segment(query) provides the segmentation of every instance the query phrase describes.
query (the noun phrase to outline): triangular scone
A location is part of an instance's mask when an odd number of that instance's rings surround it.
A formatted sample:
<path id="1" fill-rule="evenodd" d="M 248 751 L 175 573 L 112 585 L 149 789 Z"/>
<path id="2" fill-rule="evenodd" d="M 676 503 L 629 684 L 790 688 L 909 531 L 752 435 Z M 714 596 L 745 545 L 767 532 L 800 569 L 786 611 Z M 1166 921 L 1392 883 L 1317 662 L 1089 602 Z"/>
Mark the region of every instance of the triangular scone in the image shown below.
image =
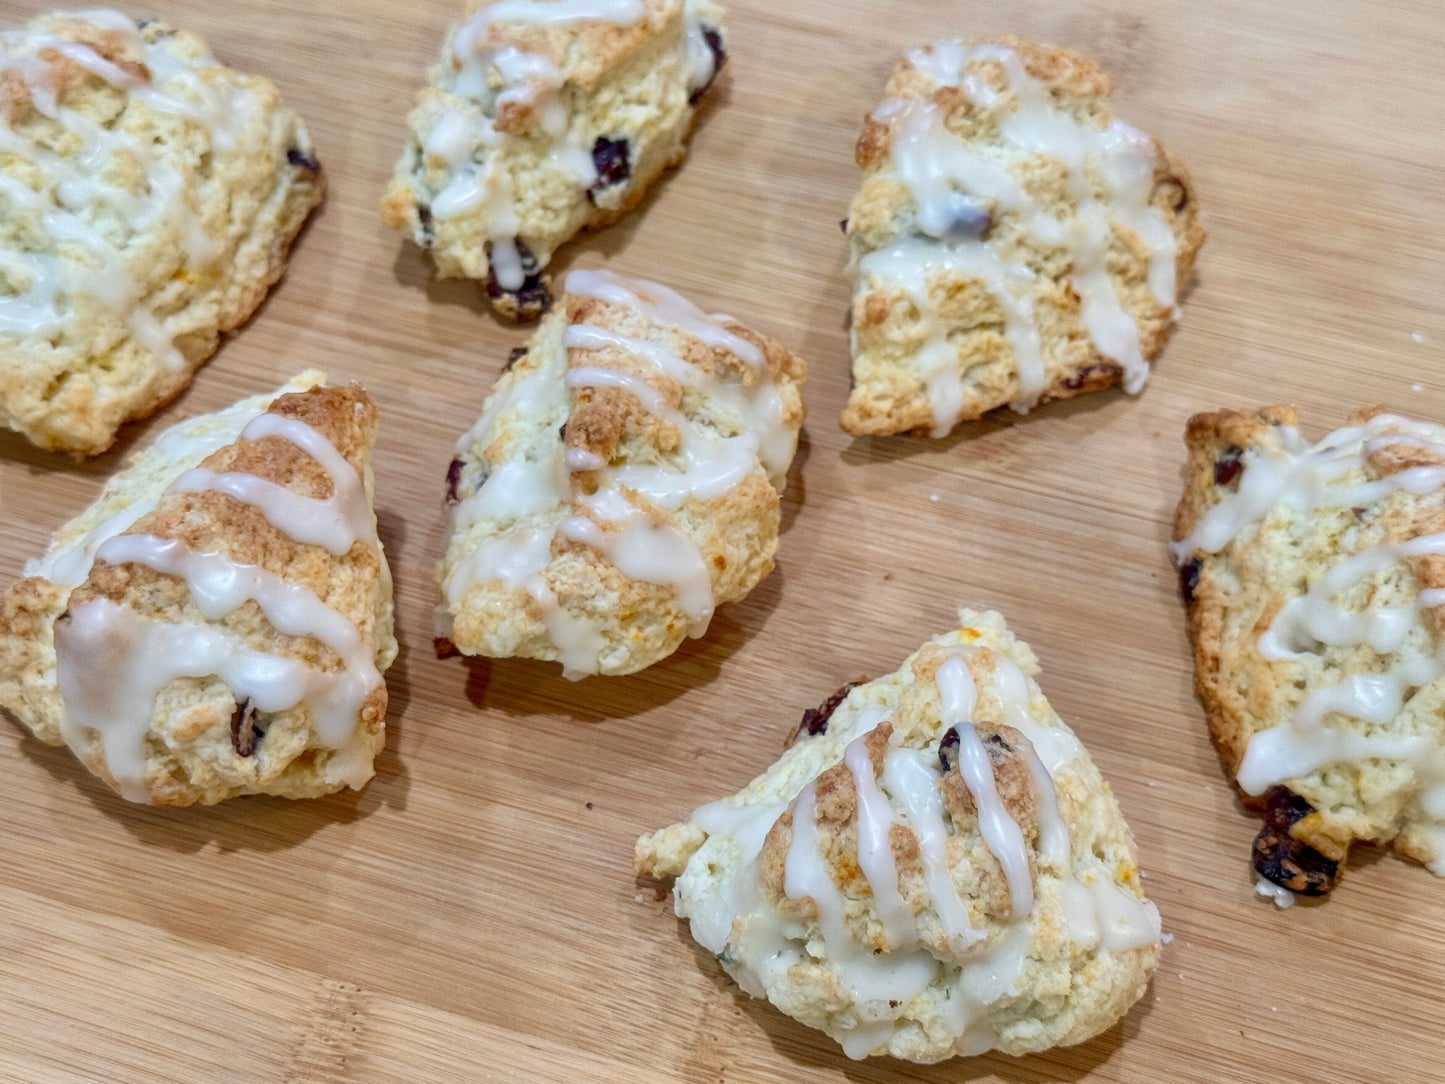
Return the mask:
<path id="1" fill-rule="evenodd" d="M 412 132 L 380 210 L 387 224 L 410 234 L 431 256 L 441 277 L 463 276 L 484 281 L 494 309 L 513 319 L 536 319 L 550 299 L 546 268 L 557 248 L 580 230 L 607 225 L 635 207 L 658 174 L 682 161 L 697 108 L 725 59 L 721 6 L 713 0 L 506 0 L 486 4 L 472 0 L 470 16 L 448 34 L 441 56 L 407 121 Z"/>
<path id="2" fill-rule="evenodd" d="M 52 545 L 6 596 L 0 619 L 0 701 L 46 743 L 69 745 L 85 766 L 131 801 L 181 805 L 255 793 L 307 798 L 366 784 L 383 741 L 387 694 L 381 673 L 395 658 L 390 575 L 376 533 L 369 458 L 377 427 L 375 408 L 360 386 L 323 387 L 324 375 L 310 371 L 284 389 L 175 426 L 109 483 L 96 504 L 59 531 Z"/>
<path id="3" fill-rule="evenodd" d="M 246 321 L 284 270 L 290 244 L 323 194 L 324 182 L 305 127 L 267 79 L 221 67 L 198 36 L 149 19 L 137 24 L 112 9 L 36 17 L 23 30 L 7 31 L 0 46 L 0 132 L 5 136 L 0 167 L 0 423 L 44 447 L 94 455 L 109 446 L 122 422 L 148 414 L 187 385 L 195 369 L 216 349 L 221 334 Z"/>
<path id="4" fill-rule="evenodd" d="M 1039 670 L 1031 649 L 1011 636 L 998 614 L 963 610 L 958 630 L 935 637 L 889 676 L 848 688 L 804 717 L 783 757 L 736 796 L 701 807 L 687 821 L 638 840 L 635 861 L 639 875 L 675 878 L 676 912 L 744 990 L 838 1040 L 851 1058 L 883 1053 L 924 1063 L 993 1050 L 1019 1054 L 1082 1041 L 1110 1027 L 1141 996 L 1157 960 L 1161 928 L 1156 908 L 1143 895 L 1134 844 L 1111 792 L 1075 736 L 1056 715 L 1030 676 Z"/>
<path id="5" fill-rule="evenodd" d="M 948 41 L 910 50 L 891 75 L 884 100 L 867 118 L 855 155 L 866 176 L 845 223 L 851 246 L 853 387 L 840 424 L 853 435 L 878 435 L 925 429 L 940 437 L 960 422 L 1005 405 L 1023 413 L 1038 403 L 1119 385 L 1138 392 L 1168 334 L 1178 294 L 1205 236 L 1187 177 L 1154 140 L 1110 114 L 1111 79 L 1086 58 L 1062 49 L 1005 38 L 970 46 Z"/>
<path id="6" fill-rule="evenodd" d="M 1186 488 L 1176 514 L 1173 544 L 1195 657 L 1196 687 L 1223 763 L 1250 805 L 1267 817 L 1253 848 L 1259 891 L 1282 904 L 1293 902 L 1288 890 L 1316 896 L 1332 889 L 1356 840 L 1390 845 L 1445 876 L 1445 448 L 1445 428 L 1371 408 L 1311 446 L 1300 436 L 1293 408 L 1275 405 L 1252 415 L 1230 410 L 1194 416 L 1188 423 Z"/>
<path id="7" fill-rule="evenodd" d="M 744 597 L 772 568 L 779 530 L 779 499 L 804 414 L 799 390 L 807 367 L 789 351 L 724 316 L 709 316 L 666 287 L 605 272 L 575 271 L 567 276 L 565 295 L 497 382 L 479 422 L 459 441 L 448 479 L 449 530 L 445 554 L 438 568 L 437 636 L 466 654 L 560 660 L 568 677 L 634 672 L 673 652 L 686 636 L 704 633 L 716 605 Z"/>

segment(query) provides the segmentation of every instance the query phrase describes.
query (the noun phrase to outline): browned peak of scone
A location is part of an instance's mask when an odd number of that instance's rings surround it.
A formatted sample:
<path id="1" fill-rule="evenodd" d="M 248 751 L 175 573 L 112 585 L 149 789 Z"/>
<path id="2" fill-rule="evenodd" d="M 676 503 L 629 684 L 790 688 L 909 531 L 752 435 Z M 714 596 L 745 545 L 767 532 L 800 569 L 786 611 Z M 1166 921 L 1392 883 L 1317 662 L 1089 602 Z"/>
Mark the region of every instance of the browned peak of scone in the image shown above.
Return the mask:
<path id="1" fill-rule="evenodd" d="M 831 879 L 847 899 L 870 901 L 873 893 L 860 863 L 859 837 L 860 825 L 858 789 L 852 767 L 840 762 L 822 771 L 817 778 L 814 823 L 820 839 L 819 851 L 827 859 Z M 980 722 L 976 728 L 988 756 L 996 794 L 1009 817 L 1018 825 L 1026 846 L 1031 878 L 1035 876 L 1040 794 L 1030 768 L 1019 750 L 1025 744 L 1017 729 L 996 723 Z M 784 812 L 769 830 L 759 860 L 760 873 L 772 907 L 801 921 L 817 920 L 816 908 L 810 897 L 791 898 L 784 889 L 786 860 L 793 841 L 794 811 Z M 940 794 L 955 834 L 980 832 L 977 805 L 957 761 L 958 733 L 950 731 L 939 748 Z M 1012 914 L 1008 880 L 997 858 L 982 844 L 971 857 L 985 914 L 1005 922 Z M 902 881 L 922 880 L 924 873 L 919 841 L 912 829 L 896 822 L 888 830 L 889 849 Z M 882 772 L 894 727 L 885 721 L 862 738 L 876 776 Z M 890 948 L 881 926 L 875 923 L 862 938 L 877 953 Z M 821 728 L 809 737 L 826 730 L 826 717 Z M 829 708 L 832 697 L 818 711 Z"/>
<path id="2" fill-rule="evenodd" d="M 595 297 L 568 293 L 564 298 L 568 326 L 590 325 L 612 329 L 620 337 L 659 344 L 702 375 L 749 387 L 784 376 L 796 385 L 806 377 L 806 363 L 777 342 L 732 320 L 724 329 L 758 349 L 768 370 L 763 375 L 727 348 L 706 342 L 682 327 L 661 324 L 634 308 Z M 660 417 L 626 388 L 599 386 L 576 388 L 564 436 L 568 447 L 589 451 L 609 462 L 617 457 L 624 443 L 635 452 L 639 441 L 649 443 L 662 453 L 673 453 L 682 437 L 675 425 Z M 568 347 L 569 367 L 598 368 L 631 376 L 657 391 L 666 407 L 677 410 L 688 390 L 683 385 L 627 347 L 606 344 L 595 347 Z M 801 424 L 803 408 L 800 397 L 784 397 L 782 425 Z M 632 283 L 646 302 L 656 302 L 642 283 Z"/>
<path id="3" fill-rule="evenodd" d="M 319 545 L 298 542 L 268 520 L 263 509 L 215 489 L 165 493 L 154 510 L 125 532 L 181 542 L 191 552 L 218 554 L 239 564 L 256 566 L 303 587 L 342 612 L 360 614 L 358 624 L 368 636 L 371 607 L 362 604 L 364 588 L 380 571 L 380 556 L 360 539 L 343 558 L 336 558 Z M 320 387 L 283 395 L 272 404 L 269 413 L 301 421 L 325 437 L 361 476 L 376 432 L 376 409 L 359 384 L 340 387 Z M 283 487 L 303 497 L 324 500 L 333 495 L 332 481 L 323 466 L 295 444 L 281 436 L 263 436 L 257 439 L 242 438 L 207 457 L 200 466 L 215 473 L 250 474 Z M 146 599 L 148 605 L 183 606 L 190 593 L 183 580 L 139 564 L 112 565 L 98 559 L 85 583 L 71 593 L 72 608 L 98 596 L 117 601 Z M 338 578 L 335 566 L 343 561 L 351 574 Z M 334 654 L 313 645 L 334 663 Z"/>

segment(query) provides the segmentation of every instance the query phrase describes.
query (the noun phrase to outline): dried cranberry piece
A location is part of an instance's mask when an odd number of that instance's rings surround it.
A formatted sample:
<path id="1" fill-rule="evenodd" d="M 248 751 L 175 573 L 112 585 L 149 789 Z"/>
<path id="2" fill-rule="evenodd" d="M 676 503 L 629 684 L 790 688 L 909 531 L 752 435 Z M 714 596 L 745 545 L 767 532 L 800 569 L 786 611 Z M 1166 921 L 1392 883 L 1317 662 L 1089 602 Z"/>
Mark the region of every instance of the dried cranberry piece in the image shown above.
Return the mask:
<path id="1" fill-rule="evenodd" d="M 844 218 L 839 221 L 839 229 L 846 235 L 848 230 L 849 222 L 849 218 Z"/>
<path id="2" fill-rule="evenodd" d="M 826 699 L 817 708 L 804 711 L 800 722 L 790 735 L 785 743 L 785 748 L 790 747 L 801 738 L 816 736 L 825 733 L 831 716 L 854 688 L 864 683 L 867 679 L 861 677 L 842 686 Z"/>
<path id="3" fill-rule="evenodd" d="M 957 727 L 951 727 L 940 743 L 938 756 L 941 770 L 944 774 L 948 773 L 957 761 L 960 739 Z"/>
<path id="4" fill-rule="evenodd" d="M 1237 481 L 1244 469 L 1241 461 L 1243 450 L 1236 446 L 1231 445 L 1224 450 L 1215 461 L 1213 476 L 1215 485 L 1219 487 L 1229 486 Z"/>
<path id="5" fill-rule="evenodd" d="M 1269 788 L 1265 795 L 1266 808 L 1265 815 L 1267 823 L 1282 831 L 1286 831 L 1300 820 L 1314 812 L 1313 807 L 1303 798 L 1282 785 Z"/>
<path id="6" fill-rule="evenodd" d="M 445 659 L 455 657 L 461 655 L 460 651 L 451 640 L 445 637 L 434 637 L 434 651 L 437 659 Z"/>
<path id="7" fill-rule="evenodd" d="M 993 733 L 983 738 L 983 744 L 992 764 L 997 765 L 1003 764 L 1007 758 L 1015 753 L 1014 747 L 999 733 Z"/>
<path id="8" fill-rule="evenodd" d="M 491 270 L 485 288 L 495 310 L 506 317 L 519 322 L 538 318 L 551 301 L 548 277 L 540 274 L 537 261 L 522 238 L 514 238 L 513 243 L 520 261 L 524 280 L 521 286 L 515 290 L 506 289 L 497 282 L 494 265 Z M 491 264 L 490 241 L 487 245 L 488 260 Z"/>
<path id="9" fill-rule="evenodd" d="M 249 757 L 254 754 L 260 739 L 264 736 L 265 730 L 257 723 L 255 706 L 247 699 L 236 707 L 230 725 L 231 742 L 238 756 Z"/>
<path id="10" fill-rule="evenodd" d="M 527 352 L 527 347 L 516 347 L 511 350 L 502 371 L 505 372 L 510 371 L 513 367 Z"/>
<path id="11" fill-rule="evenodd" d="M 1179 567 L 1179 589 L 1181 597 L 1186 604 L 1192 603 L 1198 584 L 1201 565 L 1200 559 L 1192 558 Z"/>
<path id="12" fill-rule="evenodd" d="M 598 137 L 592 149 L 592 156 L 598 179 L 587 189 L 587 199 L 595 204 L 597 196 L 607 189 L 627 181 L 631 174 L 630 163 L 630 145 L 626 139 L 614 140 Z"/>
<path id="13" fill-rule="evenodd" d="M 1117 377 L 1121 372 L 1117 364 L 1110 362 L 1088 364 L 1066 378 L 1063 383 L 1065 388 L 1072 391 L 1079 391 L 1087 386 L 1095 387 L 1098 380 L 1102 378 L 1106 380 Z"/>
<path id="14" fill-rule="evenodd" d="M 707 80 L 700 86 L 693 90 L 689 98 L 689 105 L 696 106 L 705 92 L 709 89 L 726 62 L 727 57 L 719 31 L 715 28 L 704 25 L 701 29 L 704 40 L 712 54 L 714 63 L 712 71 Z"/>
<path id="15" fill-rule="evenodd" d="M 297 148 L 290 148 L 287 153 L 288 164 L 313 174 L 321 172 L 319 162 L 309 153 Z"/>
<path id="16" fill-rule="evenodd" d="M 550 290 L 545 276 L 528 275 L 518 290 L 506 290 L 500 286 L 492 274 L 486 285 L 486 292 L 496 310 L 511 319 L 519 322 L 532 320 L 540 316 L 551 302 Z"/>
<path id="17" fill-rule="evenodd" d="M 463 461 L 458 458 L 454 458 L 449 466 L 446 478 L 447 484 L 445 502 L 449 508 L 459 503 L 459 496 L 458 489 L 464 465 Z"/>
<path id="18" fill-rule="evenodd" d="M 429 205 L 420 203 L 415 205 L 422 236 L 422 247 L 429 249 L 435 245 L 435 234 L 432 211 Z"/>
<path id="19" fill-rule="evenodd" d="M 864 682 L 860 680 L 844 684 L 816 708 L 805 711 L 800 722 L 800 731 L 806 731 L 807 735 L 814 736 L 825 733 L 830 719 L 833 714 L 854 688 Z"/>
<path id="20" fill-rule="evenodd" d="M 1307 801 L 1282 786 L 1274 786 L 1266 794 L 1266 822 L 1253 843 L 1253 864 L 1256 872 L 1270 882 L 1305 896 L 1319 896 L 1327 894 L 1338 884 L 1342 873 L 1340 864 L 1289 834 L 1290 826 L 1315 811 Z"/>

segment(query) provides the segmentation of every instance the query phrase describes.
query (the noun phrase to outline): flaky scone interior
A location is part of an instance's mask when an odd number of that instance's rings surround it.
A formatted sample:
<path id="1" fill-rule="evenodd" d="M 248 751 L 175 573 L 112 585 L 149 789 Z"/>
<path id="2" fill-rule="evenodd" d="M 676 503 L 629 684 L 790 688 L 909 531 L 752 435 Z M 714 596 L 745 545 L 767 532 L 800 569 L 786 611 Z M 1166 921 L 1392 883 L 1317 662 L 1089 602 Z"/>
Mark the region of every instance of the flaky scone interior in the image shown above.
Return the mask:
<path id="1" fill-rule="evenodd" d="M 1130 393 L 1139 391 L 1175 317 L 1177 298 L 1205 235 L 1185 171 L 1149 136 L 1111 114 L 1111 79 L 1090 60 L 1068 50 L 1008 37 L 970 45 L 948 40 L 908 51 L 890 76 L 884 100 L 867 118 L 855 154 L 865 177 L 844 225 L 850 241 L 852 390 L 840 424 L 850 434 L 875 436 L 923 429 L 941 437 L 958 424 L 1005 405 L 1024 413 L 1036 404 L 1122 384 Z"/>
<path id="2" fill-rule="evenodd" d="M 85 766 L 130 801 L 182 805 L 258 793 L 307 798 L 366 784 L 383 741 L 387 696 L 381 673 L 395 659 L 390 576 L 376 531 L 369 457 L 376 432 L 376 410 L 360 386 L 326 387 L 323 374 L 309 371 L 281 390 L 178 424 L 110 481 L 96 503 L 58 532 L 50 548 L 6 595 L 0 618 L 0 702 L 44 742 L 68 745 Z"/>
<path id="3" fill-rule="evenodd" d="M 1134 843 L 1112 794 L 1079 741 L 1055 713 L 1033 680 L 1038 662 L 995 613 L 963 610 L 956 630 L 933 638 L 888 676 L 844 688 L 816 711 L 807 712 L 783 757 L 735 796 L 700 807 L 685 821 L 638 840 L 634 862 L 640 875 L 673 879 L 677 915 L 690 920 L 692 935 L 747 992 L 835 1038 L 854 1059 L 879 1053 L 924 1063 L 994 1050 L 1020 1054 L 1083 1041 L 1113 1025 L 1142 994 L 1156 963 L 1160 938 L 1159 912 L 1143 895 Z"/>
<path id="4" fill-rule="evenodd" d="M 1384 843 L 1445 875 L 1445 558 L 1445 428 L 1373 407 L 1355 413 L 1346 425 L 1312 444 L 1301 435 L 1293 408 L 1275 405 L 1251 414 L 1230 410 L 1194 416 L 1187 425 L 1186 487 L 1176 514 L 1172 546 L 1195 654 L 1195 684 L 1224 767 L 1251 806 L 1267 817 L 1253 848 L 1260 891 L 1287 904 L 1290 891 L 1318 896 L 1335 887 L 1354 842 Z"/>

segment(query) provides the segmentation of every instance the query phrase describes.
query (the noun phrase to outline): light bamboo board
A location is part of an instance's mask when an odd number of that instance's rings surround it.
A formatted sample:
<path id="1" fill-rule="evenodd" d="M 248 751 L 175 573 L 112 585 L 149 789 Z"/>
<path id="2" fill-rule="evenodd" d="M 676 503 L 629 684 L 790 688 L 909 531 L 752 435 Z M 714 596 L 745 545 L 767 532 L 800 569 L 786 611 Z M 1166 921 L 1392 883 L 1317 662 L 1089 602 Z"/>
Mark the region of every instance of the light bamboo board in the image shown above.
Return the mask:
<path id="1" fill-rule="evenodd" d="M 365 382 L 384 420 L 375 462 L 380 527 L 395 570 L 402 655 L 392 671 L 388 745 L 369 788 L 319 801 L 239 800 L 213 809 L 149 810 L 122 803 L 57 751 L 0 725 L 0 1079 L 22 1081 L 1073 1081 L 1439 1080 L 1438 1038 L 1445 1026 L 1445 886 L 1417 866 L 1363 852 L 1329 904 L 1278 912 L 1254 896 L 1246 854 L 1256 828 L 1222 778 L 1193 695 L 1182 616 L 1163 543 L 1179 483 L 1182 423 L 1195 410 L 1291 401 L 1315 434 L 1372 401 L 1445 420 L 1441 72 L 1445 11 L 1432 4 L 1070 2 L 735 1 L 730 24 L 731 62 L 699 124 L 690 161 L 621 225 L 568 246 L 557 267 L 606 265 L 660 279 L 785 341 L 811 362 L 806 435 L 789 482 L 779 569 L 746 601 L 723 608 L 708 635 L 640 676 L 567 683 L 552 665 L 434 660 L 429 625 L 450 448 L 521 334 L 492 320 L 471 284 L 430 282 L 422 255 L 383 228 L 374 210 L 402 140 L 404 111 L 455 10 L 451 1 L 152 2 L 154 13 L 203 32 L 224 61 L 272 76 L 308 120 L 332 187 L 271 301 L 162 416 L 128 429 L 118 449 L 81 467 L 0 435 L 0 580 L 8 582 L 131 451 L 174 420 L 273 386 L 308 365 Z M 1089 747 L 1126 810 L 1171 941 L 1148 994 L 1120 1026 L 1081 1047 L 1023 1059 L 988 1057 L 922 1069 L 884 1059 L 850 1064 L 829 1040 L 744 997 L 629 870 L 633 838 L 739 786 L 771 761 L 800 712 L 855 675 L 883 673 L 952 619 L 958 603 L 999 608 L 1042 657 L 1044 691 Z M 858 178 L 850 152 L 900 49 L 935 37 L 1007 31 L 1072 46 L 1099 58 L 1117 77 L 1119 113 L 1158 135 L 1192 170 L 1211 229 L 1181 325 L 1140 398 L 1109 393 L 965 427 L 949 438 L 848 439 L 834 424 L 847 390 L 842 218 Z M 0 16 L 13 23 L 42 5 L 5 1 Z"/>

